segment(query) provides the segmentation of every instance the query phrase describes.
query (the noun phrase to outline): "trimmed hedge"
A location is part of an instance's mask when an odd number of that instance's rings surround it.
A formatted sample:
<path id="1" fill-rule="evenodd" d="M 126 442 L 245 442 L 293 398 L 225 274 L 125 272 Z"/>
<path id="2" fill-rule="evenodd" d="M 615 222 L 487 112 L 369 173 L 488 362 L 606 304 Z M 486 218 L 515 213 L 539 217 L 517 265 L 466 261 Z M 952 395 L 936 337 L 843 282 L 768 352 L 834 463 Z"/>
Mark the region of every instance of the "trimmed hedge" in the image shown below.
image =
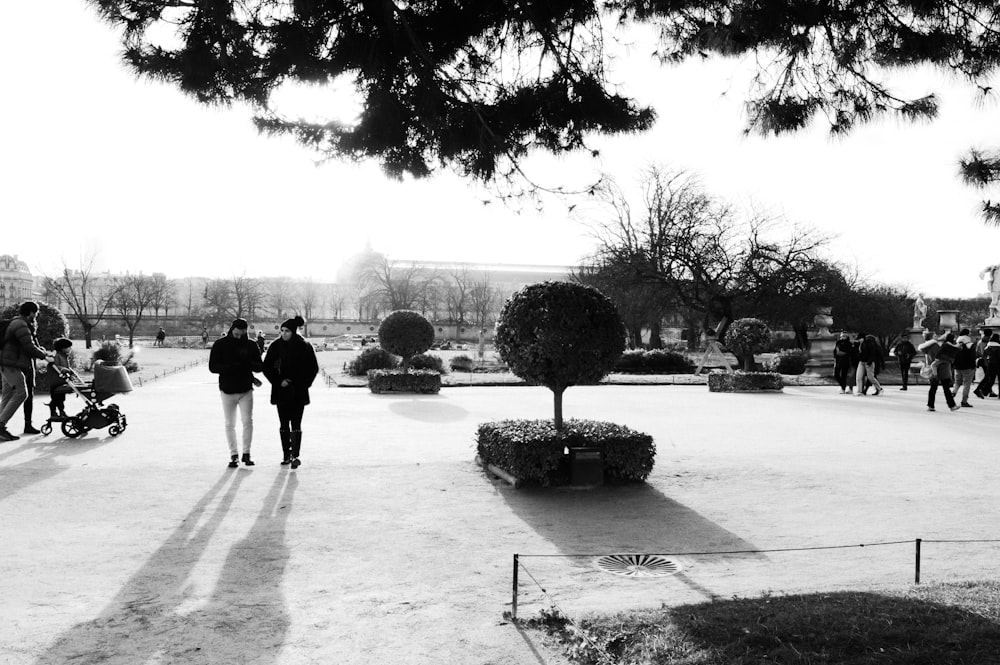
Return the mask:
<path id="1" fill-rule="evenodd" d="M 781 375 L 774 372 L 746 372 L 738 370 L 733 373 L 715 371 L 708 373 L 708 385 L 710 392 L 746 392 L 769 391 L 781 391 L 783 386 Z"/>
<path id="2" fill-rule="evenodd" d="M 673 351 L 659 350 L 645 350 L 638 349 L 625 351 L 616 363 L 613 371 L 620 373 L 647 374 L 686 374 L 694 372 L 695 366 L 684 354 Z"/>
<path id="3" fill-rule="evenodd" d="M 378 330 L 378 335 L 380 346 L 390 352 L 403 358 L 403 370 L 407 371 L 409 367 L 409 359 L 418 354 L 422 354 L 428 350 L 433 343 L 435 333 L 433 325 L 420 313 L 410 310 L 398 310 L 389 314 L 381 323 Z"/>
<path id="4" fill-rule="evenodd" d="M 424 353 L 412 356 L 409 365 L 410 370 L 432 370 L 442 374 L 448 373 L 444 365 L 442 358 L 436 355 Z"/>
<path id="5" fill-rule="evenodd" d="M 804 351 L 800 349 L 788 349 L 780 352 L 769 359 L 766 364 L 766 369 L 783 374 L 794 375 L 804 374 L 808 358 L 808 354 Z"/>
<path id="6" fill-rule="evenodd" d="M 651 436 L 614 423 L 598 421 L 570 419 L 565 421 L 562 430 L 556 430 L 552 419 L 540 420 L 505 420 L 479 424 L 476 436 L 478 454 L 482 463 L 495 465 L 521 480 L 535 482 L 545 486 L 557 484 L 565 449 L 569 447 L 591 447 L 601 450 L 606 479 L 621 481 L 644 481 L 652 470 L 655 456 L 655 445 Z"/>
<path id="7" fill-rule="evenodd" d="M 394 392 L 432 394 L 439 393 L 441 386 L 440 373 L 428 370 L 419 370 L 407 372 L 400 370 L 379 369 L 381 370 L 371 370 L 367 373 L 368 381 L 368 386 L 371 392 L 378 394 Z"/>
<path id="8" fill-rule="evenodd" d="M 370 370 L 381 369 L 393 369 L 398 367 L 400 361 L 398 357 L 377 346 L 372 346 L 366 348 L 348 364 L 348 373 L 352 376 L 366 376 Z"/>
<path id="9" fill-rule="evenodd" d="M 475 367 L 475 361 L 470 357 L 466 355 L 459 355 L 453 357 L 449 360 L 449 364 L 452 371 L 472 372 Z"/>

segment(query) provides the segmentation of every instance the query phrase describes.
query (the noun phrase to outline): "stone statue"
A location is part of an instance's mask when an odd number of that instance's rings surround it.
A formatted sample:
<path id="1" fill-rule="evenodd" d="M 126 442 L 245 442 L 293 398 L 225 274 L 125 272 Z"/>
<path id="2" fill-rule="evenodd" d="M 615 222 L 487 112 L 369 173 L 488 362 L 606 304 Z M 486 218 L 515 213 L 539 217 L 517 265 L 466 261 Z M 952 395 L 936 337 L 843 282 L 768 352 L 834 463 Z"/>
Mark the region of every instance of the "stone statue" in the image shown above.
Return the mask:
<path id="1" fill-rule="evenodd" d="M 989 306 L 989 311 L 988 320 L 992 320 L 1000 318 L 1000 284 L 997 279 L 1000 268 L 1000 264 L 985 267 L 980 273 L 978 277 L 982 278 L 987 274 L 987 286 L 991 299 Z"/>
<path id="2" fill-rule="evenodd" d="M 923 322 L 927 313 L 927 308 L 922 298 L 921 294 L 918 293 L 914 304 L 913 319 L 913 328 L 922 328 Z"/>

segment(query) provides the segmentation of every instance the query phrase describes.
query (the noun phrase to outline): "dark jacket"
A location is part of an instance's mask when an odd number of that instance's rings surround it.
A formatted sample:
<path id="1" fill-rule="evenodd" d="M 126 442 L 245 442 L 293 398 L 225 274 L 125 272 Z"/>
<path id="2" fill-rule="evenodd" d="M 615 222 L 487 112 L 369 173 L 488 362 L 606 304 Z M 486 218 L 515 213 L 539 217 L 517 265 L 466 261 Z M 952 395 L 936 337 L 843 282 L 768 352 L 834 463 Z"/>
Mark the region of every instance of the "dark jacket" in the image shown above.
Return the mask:
<path id="1" fill-rule="evenodd" d="M 965 343 L 960 341 L 958 345 L 958 350 L 954 362 L 954 370 L 973 370 L 976 366 L 976 356 L 974 347 L 972 343 Z"/>
<path id="2" fill-rule="evenodd" d="M 952 380 L 953 364 L 958 354 L 959 349 L 958 345 L 951 342 L 941 342 L 941 346 L 936 355 L 935 360 L 937 367 L 937 378 L 942 381 L 948 381 Z"/>
<path id="3" fill-rule="evenodd" d="M 0 366 L 18 368 L 25 372 L 33 372 L 34 368 L 33 359 L 46 359 L 46 351 L 35 344 L 31 326 L 23 317 L 19 316 L 11 320 L 7 329 L 2 351 L 0 355 Z"/>
<path id="4" fill-rule="evenodd" d="M 844 338 L 846 339 L 838 339 L 834 347 L 834 353 L 835 361 L 844 362 L 851 362 L 851 357 L 853 352 L 851 340 Z"/>
<path id="5" fill-rule="evenodd" d="M 993 342 L 989 342 L 984 348 L 983 357 L 985 358 L 986 368 L 995 372 L 1000 372 L 1000 344 Z"/>
<path id="6" fill-rule="evenodd" d="M 905 361 L 912 360 L 916 353 L 916 349 L 910 341 L 906 339 L 899 341 L 894 348 L 894 354 L 901 360 Z"/>
<path id="7" fill-rule="evenodd" d="M 861 342 L 859 350 L 861 363 L 880 363 L 882 360 L 882 353 L 881 348 L 877 341 L 872 337 L 867 337 Z"/>
<path id="8" fill-rule="evenodd" d="M 271 385 L 271 404 L 290 404 L 306 405 L 310 403 L 308 390 L 318 373 L 318 364 L 312 345 L 296 334 L 286 342 L 280 337 L 272 342 L 268 348 L 263 364 L 263 372 Z M 291 381 L 289 386 L 282 388 L 281 383 L 285 378 Z"/>
<path id="9" fill-rule="evenodd" d="M 210 372 L 219 374 L 219 387 L 222 392 L 228 394 L 235 394 L 247 392 L 252 390 L 252 373 L 262 371 L 263 367 L 256 344 L 246 336 L 238 340 L 231 332 L 225 336 L 215 341 L 210 351 L 209 366 Z"/>

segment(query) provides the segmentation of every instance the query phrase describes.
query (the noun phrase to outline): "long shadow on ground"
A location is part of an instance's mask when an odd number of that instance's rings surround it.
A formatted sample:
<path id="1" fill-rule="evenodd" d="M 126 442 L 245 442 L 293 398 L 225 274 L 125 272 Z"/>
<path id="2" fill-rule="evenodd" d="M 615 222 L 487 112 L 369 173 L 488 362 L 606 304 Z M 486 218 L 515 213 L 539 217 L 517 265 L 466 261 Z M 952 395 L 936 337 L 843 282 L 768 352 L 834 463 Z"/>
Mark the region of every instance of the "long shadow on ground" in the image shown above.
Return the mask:
<path id="1" fill-rule="evenodd" d="M 588 490 L 530 487 L 515 489 L 502 485 L 501 494 L 515 514 L 564 554 L 577 553 L 649 552 L 664 553 L 754 550 L 753 545 L 689 508 L 671 499 L 646 483 L 608 485 Z"/>
<path id="2" fill-rule="evenodd" d="M 35 661 L 40 664 L 76 662 L 133 665 L 137 663 L 221 663 L 252 662 L 256 665 L 279 662 L 280 652 L 290 624 L 281 588 L 289 551 L 283 540 L 297 482 L 295 474 L 280 474 L 276 478 L 248 535 L 231 548 L 216 586 L 207 602 L 185 613 L 189 578 L 236 498 L 241 483 L 247 474 L 229 472 L 212 486 L 169 537 L 123 587 L 100 615 L 65 632 Z"/>
<path id="3" fill-rule="evenodd" d="M 112 437 L 99 438 L 95 435 L 87 438 L 71 439 L 66 437 L 51 439 L 36 438 L 17 442 L 13 446 L 0 454 L 0 462 L 19 453 L 29 451 L 38 451 L 32 459 L 15 465 L 0 467 L 0 502 L 35 484 L 52 478 L 70 467 L 61 463 L 62 458 L 83 454 L 97 449 L 113 441 Z"/>

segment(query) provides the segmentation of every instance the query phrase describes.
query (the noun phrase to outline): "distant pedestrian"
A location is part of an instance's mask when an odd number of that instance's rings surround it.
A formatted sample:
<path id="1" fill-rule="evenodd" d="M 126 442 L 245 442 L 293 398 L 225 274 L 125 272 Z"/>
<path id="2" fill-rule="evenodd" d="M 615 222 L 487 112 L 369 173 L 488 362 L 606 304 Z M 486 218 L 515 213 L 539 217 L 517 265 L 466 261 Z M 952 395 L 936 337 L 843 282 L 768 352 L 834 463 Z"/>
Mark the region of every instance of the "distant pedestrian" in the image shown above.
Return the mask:
<path id="1" fill-rule="evenodd" d="M 160 327 L 156 335 L 153 346 L 163 347 L 165 340 L 166 336 L 166 332 L 164 328 Z"/>
<path id="2" fill-rule="evenodd" d="M 252 373 L 262 371 L 263 367 L 256 344 L 247 337 L 248 322 L 238 317 L 233 322 L 228 333 L 213 344 L 209 359 L 209 371 L 219 375 L 219 386 L 224 412 L 224 429 L 230 455 L 229 468 L 236 468 L 240 459 L 235 430 L 236 409 L 240 412 L 242 427 L 242 462 L 247 466 L 254 466 L 250 452 L 253 435 L 253 387 L 263 385 Z"/>
<path id="3" fill-rule="evenodd" d="M 851 360 L 852 352 L 852 344 L 848 333 L 842 331 L 834 347 L 834 377 L 840 387 L 840 394 L 852 393 L 854 389 L 849 387 L 849 378 L 853 368 Z"/>
<path id="4" fill-rule="evenodd" d="M 927 406 L 928 411 L 935 411 L 935 399 L 938 386 L 942 387 L 949 408 L 953 411 L 960 408 L 956 403 L 951 391 L 953 362 L 958 350 L 954 334 L 950 332 L 936 339 L 931 331 L 924 331 L 925 340 L 917 349 L 925 354 L 925 363 L 935 370 L 930 379 Z"/>
<path id="5" fill-rule="evenodd" d="M 204 349 L 207 345 L 209 334 L 207 327 L 203 327 L 201 334 L 202 344 Z"/>
<path id="6" fill-rule="evenodd" d="M 19 315 L 10 321 L 3 339 L 0 354 L 0 377 L 2 385 L 0 389 L 0 441 L 12 441 L 20 438 L 8 431 L 7 424 L 12 416 L 16 413 L 27 397 L 26 372 L 32 369 L 34 359 L 53 360 L 53 354 L 40 347 L 34 342 L 31 327 L 37 316 L 39 309 L 38 305 L 30 300 L 20 306 Z"/>
<path id="7" fill-rule="evenodd" d="M 1000 374 L 1000 334 L 993 333 L 984 348 L 983 358 L 984 364 L 985 377 L 975 389 L 974 394 L 981 399 L 985 398 L 988 394 L 989 389 Z"/>
<path id="8" fill-rule="evenodd" d="M 960 388 L 963 392 L 960 404 L 962 407 L 973 408 L 968 400 L 969 394 L 973 386 L 976 368 L 975 346 L 969 334 L 969 329 L 963 329 L 956 341 L 958 348 L 954 363 L 955 384 L 951 393 L 957 397 Z"/>
<path id="9" fill-rule="evenodd" d="M 883 389 L 877 378 L 878 371 L 884 361 L 881 347 L 874 335 L 868 334 L 861 341 L 859 348 L 859 362 L 856 374 L 856 381 L 861 391 L 857 394 L 864 395 L 867 389 L 862 385 L 866 379 L 875 389 L 875 396 L 881 395 Z"/>
<path id="10" fill-rule="evenodd" d="M 986 377 L 986 349 L 989 343 L 992 339 L 993 334 L 990 328 L 982 328 L 980 331 L 980 338 L 977 343 L 976 348 L 976 353 L 979 365 L 983 372 L 982 376 L 979 380 L 980 384 Z M 982 390 L 984 397 L 998 397 L 993 389 L 993 385 L 997 378 L 995 374 L 993 380 L 989 381 Z"/>
<path id="11" fill-rule="evenodd" d="M 283 454 L 282 465 L 290 465 L 293 470 L 300 465 L 302 431 L 301 426 L 305 406 L 310 403 L 309 390 L 318 372 L 318 364 L 313 347 L 298 334 L 298 329 L 306 324 L 299 315 L 283 322 L 280 327 L 280 337 L 271 342 L 264 360 L 264 373 L 271 385 L 271 403 L 276 406 L 279 420 L 279 432 Z"/>
<path id="12" fill-rule="evenodd" d="M 266 343 L 266 338 L 265 334 L 262 330 L 258 330 L 256 338 L 256 343 L 258 347 L 259 352 L 263 355 L 265 349 Z"/>
<path id="13" fill-rule="evenodd" d="M 908 381 L 910 368 L 913 360 L 916 354 L 916 349 L 908 339 L 904 337 L 894 347 L 893 352 L 898 362 L 901 375 L 902 385 L 900 391 L 906 391 L 908 387 Z"/>

